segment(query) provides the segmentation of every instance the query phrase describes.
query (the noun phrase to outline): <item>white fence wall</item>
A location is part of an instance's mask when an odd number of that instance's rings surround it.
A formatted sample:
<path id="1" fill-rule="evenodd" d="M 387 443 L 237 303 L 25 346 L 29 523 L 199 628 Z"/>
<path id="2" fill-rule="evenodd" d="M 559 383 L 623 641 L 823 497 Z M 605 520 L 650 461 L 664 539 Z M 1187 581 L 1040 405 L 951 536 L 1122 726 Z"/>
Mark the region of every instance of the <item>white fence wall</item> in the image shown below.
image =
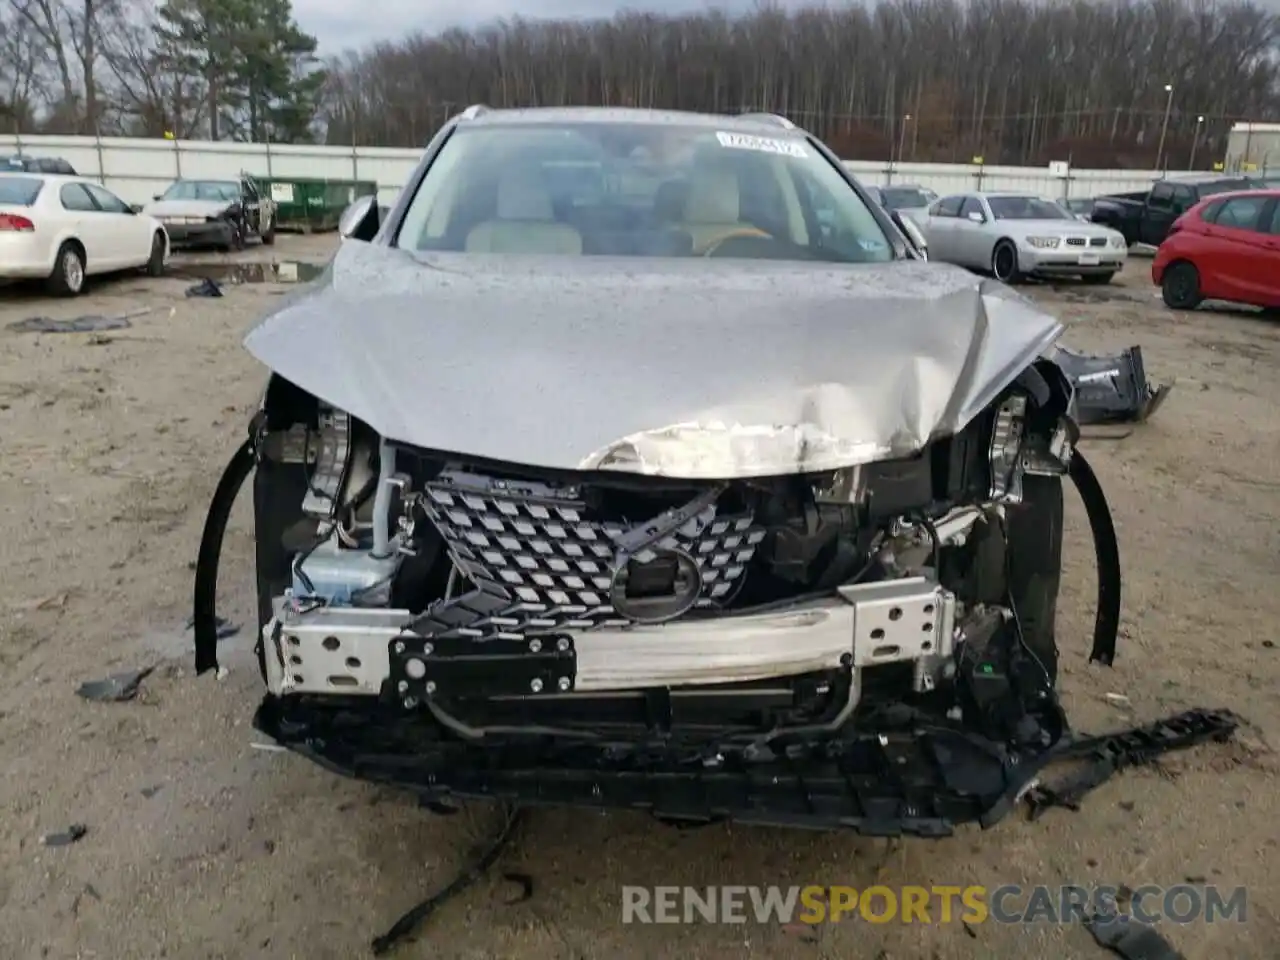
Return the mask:
<path id="1" fill-rule="evenodd" d="M 422 153 L 419 149 L 268 144 L 116 138 L 0 135 L 0 154 L 24 153 L 34 156 L 64 157 L 82 175 L 98 179 L 128 202 L 142 203 L 164 190 L 175 178 L 228 178 L 243 171 L 260 176 L 376 181 L 382 203 L 392 202 Z M 1035 191 L 1050 196 L 1081 196 L 1141 190 L 1162 174 L 1154 171 L 1074 169 L 1068 180 L 1049 175 L 1047 168 L 920 163 L 891 164 L 854 160 L 845 162 L 854 175 L 868 184 L 917 183 L 942 193 L 982 189 Z"/>

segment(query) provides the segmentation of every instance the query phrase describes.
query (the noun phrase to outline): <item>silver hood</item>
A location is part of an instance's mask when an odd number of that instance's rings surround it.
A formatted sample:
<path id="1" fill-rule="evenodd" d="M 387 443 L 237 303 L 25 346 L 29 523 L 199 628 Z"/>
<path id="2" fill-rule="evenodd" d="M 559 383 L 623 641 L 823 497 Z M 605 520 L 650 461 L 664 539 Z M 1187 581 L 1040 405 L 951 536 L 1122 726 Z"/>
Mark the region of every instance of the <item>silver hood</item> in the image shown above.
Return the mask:
<path id="1" fill-rule="evenodd" d="M 822 471 L 911 454 L 936 436 L 957 432 L 1063 332 L 1060 324 L 1015 291 L 952 266 L 916 261 L 856 266 L 752 260 L 531 257 L 469 254 L 421 255 L 361 242 L 347 242 L 320 278 L 254 326 L 244 341 L 249 352 L 281 377 L 364 421 L 388 439 L 419 447 L 548 468 L 618 470 L 669 477 L 726 479 Z"/>

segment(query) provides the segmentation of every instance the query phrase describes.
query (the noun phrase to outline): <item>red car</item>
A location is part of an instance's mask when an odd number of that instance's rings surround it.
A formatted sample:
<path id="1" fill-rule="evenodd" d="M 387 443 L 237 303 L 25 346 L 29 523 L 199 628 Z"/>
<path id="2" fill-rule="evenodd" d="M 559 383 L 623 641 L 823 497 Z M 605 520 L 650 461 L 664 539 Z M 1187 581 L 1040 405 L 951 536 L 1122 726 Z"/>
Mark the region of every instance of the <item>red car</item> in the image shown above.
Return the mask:
<path id="1" fill-rule="evenodd" d="M 1163 299 L 1169 307 L 1181 310 L 1192 309 L 1205 299 L 1228 301 L 1280 310 L 1280 189 L 1259 189 L 1213 195 L 1196 204 L 1174 222 L 1166 239 L 1160 244 L 1152 265 L 1152 281 L 1161 287 Z"/>

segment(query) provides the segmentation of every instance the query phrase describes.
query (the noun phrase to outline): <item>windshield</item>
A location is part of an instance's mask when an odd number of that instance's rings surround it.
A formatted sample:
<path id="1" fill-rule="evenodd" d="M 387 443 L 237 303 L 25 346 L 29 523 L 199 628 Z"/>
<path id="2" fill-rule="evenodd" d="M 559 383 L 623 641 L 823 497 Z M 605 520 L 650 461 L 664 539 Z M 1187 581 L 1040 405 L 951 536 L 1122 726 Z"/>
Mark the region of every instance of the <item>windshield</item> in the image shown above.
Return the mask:
<path id="1" fill-rule="evenodd" d="M 36 178 L 7 176 L 0 176 L 0 205 L 17 206 L 31 206 L 35 201 L 45 181 Z"/>
<path id="2" fill-rule="evenodd" d="M 1072 215 L 1053 201 L 1041 198 L 1024 196 L 988 197 L 988 202 L 995 220 L 1051 220 L 1074 219 Z"/>
<path id="3" fill-rule="evenodd" d="M 570 123 L 460 128 L 445 142 L 411 201 L 395 242 L 411 250 L 554 255 L 713 256 L 855 263 L 888 261 L 895 255 L 886 234 L 847 180 L 803 138 L 784 134 L 776 138 L 671 123 Z"/>
<path id="4" fill-rule="evenodd" d="M 882 194 L 883 198 L 882 202 L 886 209 L 890 210 L 923 208 L 928 206 L 938 197 L 933 192 L 915 188 L 882 188 Z"/>
<path id="5" fill-rule="evenodd" d="M 175 183 L 162 195 L 161 200 L 237 201 L 240 196 L 240 187 L 238 182 L 181 180 Z"/>

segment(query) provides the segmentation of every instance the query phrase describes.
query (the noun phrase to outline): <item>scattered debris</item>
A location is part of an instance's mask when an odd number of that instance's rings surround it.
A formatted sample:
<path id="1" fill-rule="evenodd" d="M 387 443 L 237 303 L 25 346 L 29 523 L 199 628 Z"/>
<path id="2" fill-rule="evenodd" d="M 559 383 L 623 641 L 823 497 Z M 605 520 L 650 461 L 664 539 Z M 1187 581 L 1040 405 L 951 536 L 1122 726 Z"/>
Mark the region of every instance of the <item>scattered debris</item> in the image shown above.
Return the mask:
<path id="1" fill-rule="evenodd" d="M 145 798 L 150 798 L 154 796 L 162 790 L 162 785 L 155 785 L 142 788 L 140 791 L 141 795 Z"/>
<path id="2" fill-rule="evenodd" d="M 1077 811 L 1084 796 L 1111 778 L 1115 773 L 1132 766 L 1156 764 L 1161 754 L 1211 741 L 1222 742 L 1230 738 L 1242 723 L 1241 719 L 1229 710 L 1193 709 L 1147 726 L 1100 736 L 1078 738 L 1051 753 L 1047 763 L 1071 760 L 1085 761 L 1085 766 L 1053 786 L 1038 782 L 1021 795 L 1029 807 L 1029 819 L 1037 819 L 1050 807 L 1060 807 Z"/>
<path id="3" fill-rule="evenodd" d="M 87 834 L 88 830 L 86 825 L 78 823 L 73 823 L 65 830 L 46 834 L 40 839 L 43 845 L 49 847 L 59 847 L 66 846 L 76 843 Z"/>
<path id="4" fill-rule="evenodd" d="M 113 674 L 102 680 L 88 681 L 81 684 L 76 693 L 84 699 L 100 702 L 122 702 L 134 699 L 139 691 L 141 682 L 155 670 L 153 666 L 139 670 Z"/>
<path id="5" fill-rule="evenodd" d="M 1109 692 L 1105 694 L 1105 700 L 1114 706 L 1123 707 L 1128 707 L 1132 705 L 1128 696 L 1122 694 Z"/>
<path id="6" fill-rule="evenodd" d="M 10 604 L 11 609 L 26 611 L 60 610 L 64 608 L 71 594 L 65 591 L 60 593 L 50 595 L 37 599 Z"/>
<path id="7" fill-rule="evenodd" d="M 91 883 L 86 883 L 81 891 L 75 895 L 72 905 L 72 912 L 78 914 L 81 905 L 85 897 L 101 902 L 101 895 Z"/>
<path id="8" fill-rule="evenodd" d="M 91 315 L 65 320 L 59 320 L 38 316 L 8 323 L 9 329 L 19 332 L 42 333 L 75 333 L 128 328 L 132 326 L 129 320 L 123 317 Z"/>
<path id="9" fill-rule="evenodd" d="M 820 942 L 819 927 L 813 924 L 799 923 L 788 923 L 781 926 L 783 932 L 798 939 L 802 942 L 810 944 L 816 944 Z"/>
<path id="10" fill-rule="evenodd" d="M 326 264 L 301 261 L 277 261 L 273 262 L 222 262 L 183 264 L 176 264 L 167 271 L 168 276 L 234 284 L 289 284 L 310 282 L 320 276 L 326 270 Z"/>
<path id="11" fill-rule="evenodd" d="M 1134 921 L 1130 916 L 1118 913 L 1096 913 L 1082 921 L 1098 944 L 1126 960 L 1185 960 L 1184 955 L 1177 951 L 1154 927 Z"/>
<path id="12" fill-rule="evenodd" d="M 508 898 L 503 901 L 507 905 L 514 905 L 532 900 L 534 887 L 532 878 L 529 874 L 514 872 L 507 872 L 502 875 L 502 879 L 506 882 L 515 885 L 519 888 L 518 894 L 513 898 Z"/>
<path id="13" fill-rule="evenodd" d="M 198 283 L 188 288 L 185 292 L 185 296 L 189 298 L 203 297 L 204 298 L 219 298 L 223 296 L 221 286 L 213 279 L 209 277 L 205 277 Z"/>
<path id="14" fill-rule="evenodd" d="M 39 316 L 11 322 L 7 325 L 9 329 L 19 332 L 44 333 L 75 333 L 122 329 L 132 327 L 131 319 L 153 312 L 154 307 L 144 307 L 123 314 L 115 315 L 88 315 L 70 319 L 60 320 Z"/>
<path id="15" fill-rule="evenodd" d="M 279 744 L 255 741 L 251 741 L 250 744 L 251 749 L 267 752 L 287 752 L 287 748 Z"/>
<path id="16" fill-rule="evenodd" d="M 506 812 L 502 828 L 481 856 L 442 890 L 422 902 L 403 915 L 386 933 L 374 939 L 371 944 L 374 956 L 385 955 L 399 943 L 411 936 L 418 926 L 446 902 L 459 894 L 481 877 L 497 860 L 513 836 L 522 814 L 522 809 L 510 806 Z"/>
<path id="17" fill-rule="evenodd" d="M 216 617 L 215 620 L 216 629 L 215 634 L 217 640 L 223 640 L 235 635 L 241 630 L 240 625 L 231 622 L 222 617 Z M 188 618 L 185 624 L 185 629 L 190 630 L 194 629 L 194 616 Z"/>
<path id="18" fill-rule="evenodd" d="M 1091 356 L 1059 348 L 1055 358 L 1076 388 L 1078 423 L 1082 425 L 1145 423 L 1166 400 L 1173 383 L 1153 387 L 1147 378 L 1140 345 L 1135 345 L 1117 355 Z"/>

